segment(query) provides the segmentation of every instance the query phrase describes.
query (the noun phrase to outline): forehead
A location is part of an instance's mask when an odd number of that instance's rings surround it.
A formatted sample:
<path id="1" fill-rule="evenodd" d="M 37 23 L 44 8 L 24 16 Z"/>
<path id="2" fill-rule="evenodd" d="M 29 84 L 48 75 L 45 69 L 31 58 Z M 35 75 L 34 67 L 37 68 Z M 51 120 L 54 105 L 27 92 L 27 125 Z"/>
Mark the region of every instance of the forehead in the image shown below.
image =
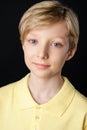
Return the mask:
<path id="1" fill-rule="evenodd" d="M 42 41 L 48 41 L 53 42 L 51 41 L 56 41 L 56 40 L 61 42 L 64 43 L 68 43 L 69 42 L 68 31 L 65 23 L 63 22 L 64 23 L 59 23 L 48 26 L 40 27 L 41 28 L 36 28 L 32 30 L 27 34 L 25 39 L 30 39 L 28 38 L 33 39 L 34 39 Z"/>
<path id="2" fill-rule="evenodd" d="M 55 36 L 59 36 L 63 37 L 64 36 L 68 36 L 68 30 L 65 22 L 60 22 L 46 26 L 36 27 L 30 31 L 29 30 L 28 34 L 33 35 L 41 35 L 45 36 L 46 35 Z"/>

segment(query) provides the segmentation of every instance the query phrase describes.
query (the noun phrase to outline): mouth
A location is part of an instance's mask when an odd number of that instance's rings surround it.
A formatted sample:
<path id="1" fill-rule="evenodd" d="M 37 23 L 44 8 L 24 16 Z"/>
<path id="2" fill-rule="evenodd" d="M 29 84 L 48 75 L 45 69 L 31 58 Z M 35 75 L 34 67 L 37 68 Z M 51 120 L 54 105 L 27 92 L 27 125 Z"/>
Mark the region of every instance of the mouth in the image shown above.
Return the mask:
<path id="1" fill-rule="evenodd" d="M 34 62 L 33 64 L 39 69 L 46 69 L 51 66 L 46 64 L 36 63 Z"/>

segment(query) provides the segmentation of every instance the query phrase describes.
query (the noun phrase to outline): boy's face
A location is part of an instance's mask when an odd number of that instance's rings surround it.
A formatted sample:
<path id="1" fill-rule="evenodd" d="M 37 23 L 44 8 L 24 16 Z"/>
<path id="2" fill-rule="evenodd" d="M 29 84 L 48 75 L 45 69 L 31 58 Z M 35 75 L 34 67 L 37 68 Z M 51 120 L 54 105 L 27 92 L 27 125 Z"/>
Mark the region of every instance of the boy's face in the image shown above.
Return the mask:
<path id="1" fill-rule="evenodd" d="M 61 73 L 62 68 L 66 60 L 68 60 L 74 55 L 75 51 L 69 51 L 69 41 L 68 34 L 67 30 L 66 25 L 64 22 L 60 22 L 55 24 L 54 24 L 47 27 L 42 28 L 34 29 L 27 34 L 23 44 L 23 48 L 24 54 L 25 62 L 27 66 L 30 70 L 32 74 L 41 78 L 50 78 L 56 75 L 60 75 Z"/>

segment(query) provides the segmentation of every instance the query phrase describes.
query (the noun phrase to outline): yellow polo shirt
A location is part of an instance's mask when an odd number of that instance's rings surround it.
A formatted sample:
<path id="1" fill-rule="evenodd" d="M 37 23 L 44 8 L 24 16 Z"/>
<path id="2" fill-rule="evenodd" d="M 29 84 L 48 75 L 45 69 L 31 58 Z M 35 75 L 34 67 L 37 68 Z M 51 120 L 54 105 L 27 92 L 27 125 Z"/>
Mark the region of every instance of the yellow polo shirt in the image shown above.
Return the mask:
<path id="1" fill-rule="evenodd" d="M 87 98 L 85 97 L 76 90 L 75 89 L 66 77 L 64 77 L 65 80 L 63 85 L 61 89 L 51 100 L 44 104 L 40 105 L 37 104 L 33 99 L 28 89 L 27 82 L 27 81 L 29 74 L 22 79 L 14 83 L 12 83 L 4 87 L 0 88 L 0 130 L 87 130 Z"/>

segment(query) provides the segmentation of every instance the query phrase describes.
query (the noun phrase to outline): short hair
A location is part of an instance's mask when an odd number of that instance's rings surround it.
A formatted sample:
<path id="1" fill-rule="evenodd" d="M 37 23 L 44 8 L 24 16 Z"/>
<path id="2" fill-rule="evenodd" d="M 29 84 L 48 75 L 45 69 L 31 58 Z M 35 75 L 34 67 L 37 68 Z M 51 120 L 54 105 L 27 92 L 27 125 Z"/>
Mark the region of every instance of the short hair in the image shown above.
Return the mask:
<path id="1" fill-rule="evenodd" d="M 60 1 L 52 0 L 51 1 L 47 0 L 49 1 L 44 1 L 37 3 L 32 6 L 26 11 L 25 12 L 22 17 L 19 23 L 19 31 L 21 42 L 23 43 L 25 38 L 27 34 L 28 33 L 33 29 L 40 27 L 47 26 L 55 23 L 64 21 L 66 24 L 68 32 L 69 40 L 69 45 L 71 49 L 77 46 L 79 37 L 79 24 L 77 15 L 73 10 L 59 2 Z"/>

